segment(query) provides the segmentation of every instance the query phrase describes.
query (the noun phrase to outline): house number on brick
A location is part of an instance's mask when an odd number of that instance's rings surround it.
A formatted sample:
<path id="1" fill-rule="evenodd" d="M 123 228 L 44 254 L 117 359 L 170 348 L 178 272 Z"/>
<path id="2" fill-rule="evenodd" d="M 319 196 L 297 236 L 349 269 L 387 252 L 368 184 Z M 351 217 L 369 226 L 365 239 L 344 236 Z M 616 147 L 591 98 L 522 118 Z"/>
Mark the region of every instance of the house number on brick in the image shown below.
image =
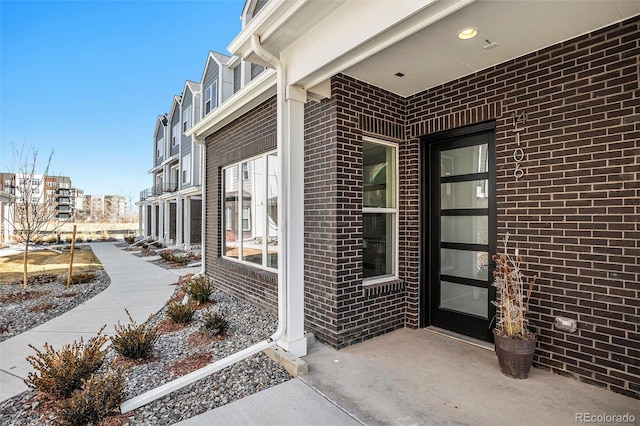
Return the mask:
<path id="1" fill-rule="evenodd" d="M 517 179 L 521 178 L 524 174 L 524 169 L 521 168 L 521 162 L 525 159 L 525 154 L 523 150 L 520 146 L 520 132 L 524 130 L 520 125 L 524 125 L 526 122 L 526 114 L 523 112 L 514 115 L 514 130 L 513 130 L 516 134 L 516 141 L 518 147 L 514 150 L 513 157 L 515 161 L 515 165 L 514 176 Z"/>

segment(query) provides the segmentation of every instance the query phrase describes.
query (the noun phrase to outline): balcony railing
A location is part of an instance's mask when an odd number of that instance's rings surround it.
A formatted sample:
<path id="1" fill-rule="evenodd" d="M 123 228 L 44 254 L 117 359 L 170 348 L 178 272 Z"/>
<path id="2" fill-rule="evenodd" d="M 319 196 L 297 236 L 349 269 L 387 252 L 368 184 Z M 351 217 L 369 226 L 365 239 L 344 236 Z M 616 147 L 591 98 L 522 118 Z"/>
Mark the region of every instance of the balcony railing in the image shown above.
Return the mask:
<path id="1" fill-rule="evenodd" d="M 143 201 L 150 197 L 152 194 L 152 190 L 150 187 L 149 189 L 145 189 L 140 192 L 140 201 Z"/>

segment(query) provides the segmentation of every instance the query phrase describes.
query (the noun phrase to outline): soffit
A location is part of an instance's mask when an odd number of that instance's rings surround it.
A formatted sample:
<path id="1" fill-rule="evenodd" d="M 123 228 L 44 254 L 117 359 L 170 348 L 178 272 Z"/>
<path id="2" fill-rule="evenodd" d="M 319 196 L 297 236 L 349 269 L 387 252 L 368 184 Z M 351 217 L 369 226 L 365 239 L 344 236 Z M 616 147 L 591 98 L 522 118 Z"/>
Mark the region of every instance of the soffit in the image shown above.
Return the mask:
<path id="1" fill-rule="evenodd" d="M 582 1 L 503 1 L 479 0 L 342 71 L 346 74 L 403 96 L 407 96 L 543 48 L 598 29 L 640 13 L 640 1 Z M 480 33 L 473 40 L 459 40 L 456 33 L 464 27 L 476 27 Z M 490 43 L 499 43 L 495 48 L 485 49 Z M 397 72 L 404 73 L 403 77 L 396 77 Z"/>

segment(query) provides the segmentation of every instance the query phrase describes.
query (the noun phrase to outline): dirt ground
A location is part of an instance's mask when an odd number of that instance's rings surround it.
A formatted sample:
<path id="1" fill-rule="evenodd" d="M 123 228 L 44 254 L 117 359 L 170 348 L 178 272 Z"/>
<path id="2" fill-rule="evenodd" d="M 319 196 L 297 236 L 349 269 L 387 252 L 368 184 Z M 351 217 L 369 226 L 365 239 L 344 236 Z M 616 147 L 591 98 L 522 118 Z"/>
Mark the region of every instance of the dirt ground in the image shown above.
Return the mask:
<path id="1" fill-rule="evenodd" d="M 28 252 L 28 273 L 30 277 L 41 275 L 58 275 L 68 273 L 70 254 L 69 250 L 65 250 L 60 253 L 45 249 L 41 250 Z M 0 284 L 5 284 L 18 282 L 22 282 L 23 272 L 23 252 L 13 252 L 12 254 L 4 255 L 0 255 Z M 76 247 L 74 254 L 73 271 L 78 272 L 91 270 L 102 269 L 101 263 L 89 248 Z"/>

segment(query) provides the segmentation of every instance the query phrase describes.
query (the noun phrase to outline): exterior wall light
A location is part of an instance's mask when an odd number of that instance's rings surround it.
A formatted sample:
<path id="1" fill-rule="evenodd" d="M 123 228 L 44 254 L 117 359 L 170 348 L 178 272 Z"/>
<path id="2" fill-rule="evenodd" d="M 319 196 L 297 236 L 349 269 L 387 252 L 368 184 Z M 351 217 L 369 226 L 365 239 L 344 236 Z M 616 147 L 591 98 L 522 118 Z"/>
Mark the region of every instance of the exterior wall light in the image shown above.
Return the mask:
<path id="1" fill-rule="evenodd" d="M 466 40 L 471 39 L 477 36 L 478 32 L 478 29 L 473 27 L 466 27 L 468 28 L 461 29 L 458 33 L 458 38 L 462 40 Z"/>

